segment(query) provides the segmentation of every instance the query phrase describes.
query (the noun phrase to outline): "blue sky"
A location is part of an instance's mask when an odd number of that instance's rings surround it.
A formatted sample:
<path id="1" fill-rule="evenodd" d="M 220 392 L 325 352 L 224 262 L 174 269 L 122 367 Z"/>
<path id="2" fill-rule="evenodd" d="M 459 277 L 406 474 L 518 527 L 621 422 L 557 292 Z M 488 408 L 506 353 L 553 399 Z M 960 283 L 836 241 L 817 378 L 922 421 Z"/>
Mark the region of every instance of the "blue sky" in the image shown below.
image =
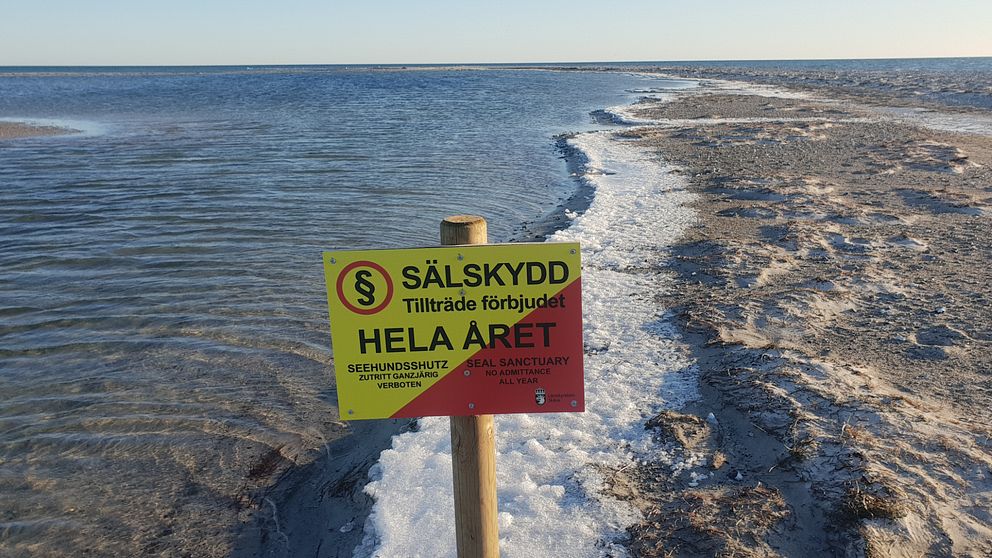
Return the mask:
<path id="1" fill-rule="evenodd" d="M 899 1 L 891 0 L 836 1 L 772 0 L 763 2 L 722 0 L 672 1 L 508 0 L 504 2 L 356 0 L 350 2 L 306 0 L 169 0 L 0 0 L 0 65 L 304 64 L 601 61 L 992 56 L 992 0 Z"/>

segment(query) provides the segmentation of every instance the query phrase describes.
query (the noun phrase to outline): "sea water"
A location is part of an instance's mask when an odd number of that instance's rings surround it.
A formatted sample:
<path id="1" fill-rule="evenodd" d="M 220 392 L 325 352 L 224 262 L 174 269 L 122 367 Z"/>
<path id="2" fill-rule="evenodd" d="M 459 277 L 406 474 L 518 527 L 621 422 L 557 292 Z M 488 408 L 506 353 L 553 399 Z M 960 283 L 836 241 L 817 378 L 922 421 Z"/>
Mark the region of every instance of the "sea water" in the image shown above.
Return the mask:
<path id="1" fill-rule="evenodd" d="M 320 251 L 330 249 L 435 245 L 439 220 L 449 214 L 474 213 L 487 217 L 492 241 L 508 240 L 523 222 L 537 219 L 574 190 L 553 135 L 593 128 L 592 110 L 627 102 L 651 80 L 630 74 L 520 70 L 405 70 L 401 68 L 270 67 L 256 68 L 0 68 L 0 118 L 68 126 L 82 133 L 0 142 L 0 555 L 131 555 L 182 550 L 197 555 L 224 555 L 236 524 L 248 518 L 258 490 L 276 482 L 279 471 L 314 459 L 323 445 L 340 434 Z"/>

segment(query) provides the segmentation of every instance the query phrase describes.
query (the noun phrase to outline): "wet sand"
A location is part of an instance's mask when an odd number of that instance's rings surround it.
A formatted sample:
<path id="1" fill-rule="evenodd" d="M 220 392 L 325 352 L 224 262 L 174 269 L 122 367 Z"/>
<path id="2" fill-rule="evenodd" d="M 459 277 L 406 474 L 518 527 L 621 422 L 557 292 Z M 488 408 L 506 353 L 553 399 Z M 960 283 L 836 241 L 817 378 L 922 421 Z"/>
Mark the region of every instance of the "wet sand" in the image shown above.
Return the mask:
<path id="1" fill-rule="evenodd" d="M 698 195 L 698 224 L 672 249 L 670 269 L 682 286 L 660 304 L 671 309 L 696 353 L 702 377 L 702 402 L 680 412 L 665 412 L 648 423 L 661 440 L 686 453 L 702 455 L 712 467 L 711 479 L 692 484 L 651 463 L 616 475 L 613 495 L 634 501 L 646 520 L 631 530 L 630 551 L 636 556 L 952 556 L 988 556 L 992 551 L 992 273 L 989 230 L 992 217 L 992 136 L 932 130 L 892 118 L 886 107 L 907 105 L 906 99 L 814 100 L 705 87 L 661 101 L 644 100 L 632 114 L 658 124 L 633 127 L 624 133 L 678 168 Z"/>
<path id="2" fill-rule="evenodd" d="M 61 135 L 76 133 L 79 131 L 70 129 L 52 126 L 47 126 L 16 122 L 5 122 L 0 122 L 0 140 Z"/>

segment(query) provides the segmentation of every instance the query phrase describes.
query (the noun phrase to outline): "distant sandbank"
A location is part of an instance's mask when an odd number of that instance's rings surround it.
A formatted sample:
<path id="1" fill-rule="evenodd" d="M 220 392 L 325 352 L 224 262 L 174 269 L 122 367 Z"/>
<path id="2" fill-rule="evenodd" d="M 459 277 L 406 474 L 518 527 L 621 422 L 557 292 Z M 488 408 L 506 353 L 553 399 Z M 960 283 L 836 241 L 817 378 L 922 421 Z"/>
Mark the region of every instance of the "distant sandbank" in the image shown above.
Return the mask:
<path id="1" fill-rule="evenodd" d="M 20 122 L 0 121 L 0 140 L 9 139 L 63 135 L 77 133 L 80 131 L 74 129 L 54 126 L 33 124 L 25 122 Z"/>

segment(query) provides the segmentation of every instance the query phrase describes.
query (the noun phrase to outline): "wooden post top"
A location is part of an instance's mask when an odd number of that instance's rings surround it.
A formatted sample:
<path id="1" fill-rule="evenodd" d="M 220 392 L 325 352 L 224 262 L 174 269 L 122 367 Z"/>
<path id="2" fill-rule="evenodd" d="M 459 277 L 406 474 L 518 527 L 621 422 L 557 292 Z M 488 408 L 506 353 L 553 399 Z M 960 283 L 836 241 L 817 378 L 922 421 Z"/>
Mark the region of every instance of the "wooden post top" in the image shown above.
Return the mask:
<path id="1" fill-rule="evenodd" d="M 443 222 L 454 224 L 465 223 L 472 223 L 480 221 L 486 221 L 483 217 L 475 215 L 455 215 L 453 216 L 449 216 L 444 219 Z"/>
<path id="2" fill-rule="evenodd" d="M 483 217 L 474 215 L 458 215 L 445 218 L 440 225 L 440 239 L 442 245 L 486 244 L 488 240 L 487 229 L 487 222 Z"/>

